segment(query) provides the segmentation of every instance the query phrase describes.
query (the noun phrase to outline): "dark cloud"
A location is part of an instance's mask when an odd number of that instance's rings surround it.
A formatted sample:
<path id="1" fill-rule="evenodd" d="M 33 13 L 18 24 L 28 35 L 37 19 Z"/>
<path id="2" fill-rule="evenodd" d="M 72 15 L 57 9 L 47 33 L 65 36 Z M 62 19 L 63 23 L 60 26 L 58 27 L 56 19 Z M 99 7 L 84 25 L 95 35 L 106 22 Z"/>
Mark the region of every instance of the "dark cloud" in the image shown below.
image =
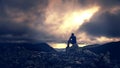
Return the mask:
<path id="1" fill-rule="evenodd" d="M 120 5 L 120 0 L 96 0 L 99 5 L 103 8 L 114 8 L 112 7 L 116 6 Z"/>
<path id="2" fill-rule="evenodd" d="M 12 8 L 16 8 L 20 10 L 27 11 L 28 11 L 38 6 L 39 5 L 43 7 L 43 9 L 45 5 L 46 7 L 47 3 L 47 0 L 35 0 L 37 1 L 31 0 L 19 0 L 21 1 L 13 0 L 2 0 L 0 1 L 2 5 L 2 6 Z"/>
<path id="3" fill-rule="evenodd" d="M 6 14 L 7 11 L 11 11 L 11 9 L 16 11 L 21 11 L 26 13 L 31 12 L 31 13 L 35 11 L 38 12 L 38 9 L 40 11 L 44 10 L 48 3 L 48 0 L 34 0 L 36 1 L 32 0 L 19 0 L 21 1 L 13 0 L 0 0 L 0 12 L 2 13 L 0 13 L 3 17 L 3 14 L 7 16 L 7 12 Z M 19 13 L 20 12 L 18 12 L 18 13 Z"/>
<path id="4" fill-rule="evenodd" d="M 83 7 L 87 7 L 95 5 L 99 5 L 102 9 L 103 10 L 109 9 L 115 7 L 116 6 L 120 6 L 120 0 L 78 0 L 78 4 L 79 2 L 80 4 L 80 6 Z M 76 0 L 76 1 L 77 1 L 77 0 Z"/>
<path id="5" fill-rule="evenodd" d="M 13 39 L 15 40 L 20 39 L 25 39 L 29 38 L 28 39 L 32 37 L 29 37 L 34 35 L 33 31 L 34 33 L 35 29 L 30 26 L 33 22 L 34 24 L 34 22 L 38 16 L 41 17 L 41 15 L 45 12 L 43 12 L 46 6 L 47 6 L 48 0 L 18 0 L 20 1 L 16 0 L 0 0 L 0 40 L 6 39 L 6 40 L 10 39 L 8 40 Z M 28 37 L 25 37 L 26 36 Z"/>
<path id="6" fill-rule="evenodd" d="M 6 34 L 10 34 L 19 35 L 27 33 L 29 31 L 29 27 L 25 24 L 18 23 L 14 23 L 7 21 L 6 22 L 4 21 L 0 23 L 0 35 Z"/>
<path id="7" fill-rule="evenodd" d="M 0 42 L 3 41 L 13 41 L 24 40 L 28 40 L 26 41 L 31 40 L 32 40 L 31 37 L 32 36 L 33 36 L 32 32 L 33 32 L 30 27 L 26 24 L 20 23 L 15 23 L 8 21 L 5 22 L 5 21 L 2 22 L 1 20 L 0 25 Z"/>
<path id="8" fill-rule="evenodd" d="M 89 22 L 83 25 L 80 29 L 80 30 L 84 31 L 90 35 L 96 36 L 100 36 L 113 37 L 120 37 L 120 13 L 118 13 L 114 14 L 107 11 L 107 12 L 102 13 L 93 17 L 94 18 L 90 21 L 92 22 Z"/>

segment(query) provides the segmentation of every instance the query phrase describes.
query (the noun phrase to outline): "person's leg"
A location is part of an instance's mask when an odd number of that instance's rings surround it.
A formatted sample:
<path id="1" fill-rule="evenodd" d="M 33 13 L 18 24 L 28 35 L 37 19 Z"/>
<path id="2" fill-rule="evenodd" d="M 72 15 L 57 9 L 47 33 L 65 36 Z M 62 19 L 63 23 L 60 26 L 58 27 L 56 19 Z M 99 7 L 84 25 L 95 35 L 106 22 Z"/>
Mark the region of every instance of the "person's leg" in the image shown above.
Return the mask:
<path id="1" fill-rule="evenodd" d="M 71 47 L 68 45 L 70 45 L 70 41 L 67 42 L 67 47 Z"/>

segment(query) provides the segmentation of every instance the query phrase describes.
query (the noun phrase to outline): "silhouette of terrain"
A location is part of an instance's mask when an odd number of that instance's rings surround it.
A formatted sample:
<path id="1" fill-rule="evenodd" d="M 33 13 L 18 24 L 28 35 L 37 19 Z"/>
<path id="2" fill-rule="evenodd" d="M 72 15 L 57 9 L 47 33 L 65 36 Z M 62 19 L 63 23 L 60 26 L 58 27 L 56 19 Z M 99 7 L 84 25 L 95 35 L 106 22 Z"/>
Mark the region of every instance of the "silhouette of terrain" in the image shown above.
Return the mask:
<path id="1" fill-rule="evenodd" d="M 120 59 L 120 53 L 119 55 L 120 49 L 120 42 L 109 42 L 111 43 L 107 43 L 102 45 L 99 45 L 95 44 L 97 45 L 87 46 L 89 47 L 86 46 L 85 48 L 93 52 L 98 54 L 105 53 L 109 52 L 110 53 L 111 59 Z"/>
<path id="2" fill-rule="evenodd" d="M 5 47 L 6 48 L 13 49 L 15 47 L 19 47 L 19 48 L 23 47 L 27 49 L 28 50 L 34 51 L 38 51 L 42 52 L 40 51 L 47 52 L 56 52 L 56 50 L 51 47 L 46 43 L 0 43 L 0 48 Z"/>
<path id="3" fill-rule="evenodd" d="M 84 47 L 80 47 L 74 51 L 73 50 L 66 53 L 67 52 L 63 51 L 64 49 L 56 51 L 56 49 L 54 49 L 51 47 L 46 43 L 0 43 L 0 68 L 120 68 L 120 53 L 119 55 L 120 49 L 120 42 L 110 42 L 112 43 L 108 43 L 101 45 L 91 45 Z"/>

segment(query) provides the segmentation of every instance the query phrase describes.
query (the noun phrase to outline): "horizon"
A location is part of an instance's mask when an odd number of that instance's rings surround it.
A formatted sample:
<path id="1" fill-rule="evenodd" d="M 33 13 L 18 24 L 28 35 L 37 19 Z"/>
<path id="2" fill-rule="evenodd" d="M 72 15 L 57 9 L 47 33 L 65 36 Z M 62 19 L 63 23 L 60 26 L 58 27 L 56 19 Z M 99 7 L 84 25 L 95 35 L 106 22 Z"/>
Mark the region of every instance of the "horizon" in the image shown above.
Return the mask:
<path id="1" fill-rule="evenodd" d="M 51 47 L 55 48 L 62 49 L 67 47 L 67 44 L 65 43 L 48 43 Z M 86 44 L 78 44 L 78 47 L 82 47 L 87 46 Z M 72 45 L 71 43 L 70 48 Z"/>
<path id="2" fill-rule="evenodd" d="M 10 42 L 12 41 L 8 41 L 4 42 L 6 41 L 2 42 L 0 40 L 0 43 L 19 43 L 17 44 L 24 43 L 29 43 L 33 44 L 40 43 L 45 43 L 52 47 L 52 48 L 57 49 L 65 49 L 67 47 L 67 43 L 59 43 L 61 42 L 57 43 L 51 42 L 53 43 L 49 42 L 40 42 L 36 41 L 38 42 L 34 41 L 35 42 L 28 41 L 30 42 L 26 41 L 14 41 Z M 107 43 L 111 43 L 114 42 L 113 40 L 112 42 L 108 42 L 100 43 L 91 44 L 83 43 L 77 43 L 78 47 L 82 47 L 94 45 L 102 45 Z M 70 44 L 70 48 L 72 45 L 73 44 Z M 116 42 L 120 42 L 120 41 L 115 41 Z"/>

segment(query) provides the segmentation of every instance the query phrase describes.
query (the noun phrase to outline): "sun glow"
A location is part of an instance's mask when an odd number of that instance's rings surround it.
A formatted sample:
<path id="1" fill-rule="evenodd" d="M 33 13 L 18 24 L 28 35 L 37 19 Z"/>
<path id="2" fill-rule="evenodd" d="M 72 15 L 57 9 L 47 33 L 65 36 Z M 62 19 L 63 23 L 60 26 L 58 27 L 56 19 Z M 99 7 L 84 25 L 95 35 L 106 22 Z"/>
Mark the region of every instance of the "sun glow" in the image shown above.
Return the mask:
<path id="1" fill-rule="evenodd" d="M 41 29 L 45 29 L 45 31 L 50 33 L 50 35 L 54 35 L 58 36 L 56 37 L 66 35 L 67 37 L 66 33 L 69 34 L 72 32 L 76 32 L 83 23 L 88 22 L 97 11 L 99 11 L 99 9 L 100 7 L 96 5 L 84 7 L 81 7 L 79 3 L 78 2 L 78 1 L 73 0 L 67 1 L 67 0 L 64 2 L 61 0 L 48 0 L 51 2 L 47 5 L 49 6 L 44 10 L 46 11 L 45 14 L 45 19 L 43 25 L 42 23 L 43 27 L 38 27 Z M 47 29 L 43 28 L 45 27 L 49 28 Z"/>
<path id="2" fill-rule="evenodd" d="M 38 25 L 38 29 L 43 31 L 47 33 L 49 33 L 49 35 L 54 37 L 58 39 L 60 38 L 61 39 L 66 40 L 68 39 L 70 34 L 73 32 L 75 33 L 82 25 L 83 24 L 86 22 L 89 22 L 93 15 L 97 12 L 98 12 L 100 7 L 96 5 L 89 6 L 85 7 L 81 7 L 79 3 L 78 4 L 76 0 L 76 2 L 71 2 L 75 0 L 71 0 L 70 2 L 68 1 L 63 3 L 62 0 L 52 0 L 54 1 L 50 1 L 50 2 L 45 10 L 45 12 L 44 19 L 42 24 L 40 24 L 40 28 Z M 57 47 L 61 48 L 66 47 L 62 45 L 64 44 L 52 44 L 56 47 Z"/>
<path id="3" fill-rule="evenodd" d="M 69 33 L 73 31 L 73 32 L 77 30 L 81 25 L 87 21 L 89 21 L 94 14 L 99 10 L 99 7 L 96 6 L 85 10 L 81 10 L 77 11 L 79 10 L 71 12 L 64 14 L 66 15 L 62 18 L 64 19 L 63 22 L 60 27 L 59 26 L 60 31 L 65 32 L 68 32 Z M 69 32 L 68 30 L 69 28 Z M 63 30 L 64 30 L 65 31 L 63 31 Z"/>
<path id="4" fill-rule="evenodd" d="M 57 48 L 66 48 L 67 45 L 64 43 L 50 43 L 48 44 L 52 46 L 50 47 Z"/>
<path id="5" fill-rule="evenodd" d="M 86 10 L 80 11 L 71 12 L 70 14 L 71 14 L 69 17 L 65 18 L 66 20 L 70 22 L 69 25 L 71 23 L 80 25 L 84 23 L 84 21 L 89 21 L 90 19 L 94 14 L 94 13 L 98 11 L 98 7 L 93 7 L 91 8 Z"/>

